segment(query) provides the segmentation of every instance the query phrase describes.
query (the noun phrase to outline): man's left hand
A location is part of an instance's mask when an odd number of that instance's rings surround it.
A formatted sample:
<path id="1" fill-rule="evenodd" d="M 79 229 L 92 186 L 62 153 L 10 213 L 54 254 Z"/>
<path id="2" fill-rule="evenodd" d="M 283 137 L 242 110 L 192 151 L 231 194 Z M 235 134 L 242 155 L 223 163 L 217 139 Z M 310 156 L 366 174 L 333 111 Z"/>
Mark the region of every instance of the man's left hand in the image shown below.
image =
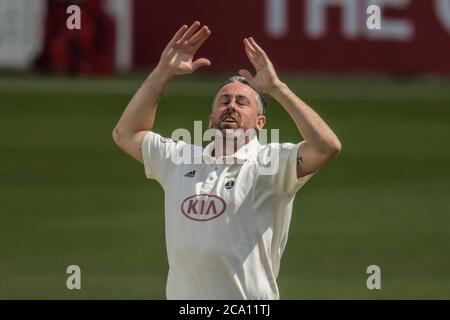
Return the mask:
<path id="1" fill-rule="evenodd" d="M 271 94 L 281 83 L 277 75 L 273 65 L 267 55 L 264 51 L 255 41 L 252 37 L 244 38 L 244 45 L 245 51 L 251 63 L 254 67 L 256 71 L 256 75 L 254 76 L 247 70 L 243 69 L 239 71 L 240 75 L 246 78 L 250 85 L 260 92 Z"/>

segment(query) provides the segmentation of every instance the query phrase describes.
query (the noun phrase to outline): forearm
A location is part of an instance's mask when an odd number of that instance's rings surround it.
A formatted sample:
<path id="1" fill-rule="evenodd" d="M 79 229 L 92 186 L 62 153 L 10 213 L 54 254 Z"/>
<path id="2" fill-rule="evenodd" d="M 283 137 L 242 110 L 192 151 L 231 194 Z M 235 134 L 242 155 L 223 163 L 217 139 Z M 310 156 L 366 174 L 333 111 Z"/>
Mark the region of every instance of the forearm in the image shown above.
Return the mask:
<path id="1" fill-rule="evenodd" d="M 278 83 L 270 93 L 274 99 L 278 101 L 291 117 L 295 123 L 304 140 L 317 150 L 323 153 L 335 153 L 341 149 L 340 142 L 334 133 L 315 111 L 311 108 L 290 90 L 287 85 L 283 83 Z"/>
<path id="2" fill-rule="evenodd" d="M 121 117 L 116 126 L 115 131 L 118 134 L 133 134 L 140 131 L 147 131 L 152 129 L 154 122 L 157 108 L 160 98 L 173 76 L 164 69 L 159 66 L 157 66 L 150 74 L 135 94 L 125 109 Z"/>

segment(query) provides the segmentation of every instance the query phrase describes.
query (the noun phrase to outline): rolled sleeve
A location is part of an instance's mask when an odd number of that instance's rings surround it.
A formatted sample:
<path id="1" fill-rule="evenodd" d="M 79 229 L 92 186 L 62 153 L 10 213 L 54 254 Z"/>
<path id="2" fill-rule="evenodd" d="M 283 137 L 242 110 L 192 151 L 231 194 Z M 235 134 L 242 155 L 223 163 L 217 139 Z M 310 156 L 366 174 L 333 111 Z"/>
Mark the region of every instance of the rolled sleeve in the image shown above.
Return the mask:
<path id="1" fill-rule="evenodd" d="M 148 179 L 154 179 L 161 183 L 164 186 L 167 176 L 172 169 L 173 163 L 171 160 L 172 156 L 176 149 L 177 143 L 170 139 L 165 138 L 158 134 L 150 131 L 145 136 L 142 142 L 141 149 L 144 164 L 145 174 Z"/>
<path id="2" fill-rule="evenodd" d="M 285 153 L 288 153 L 287 160 L 285 164 L 284 173 L 284 179 L 286 182 L 286 186 L 285 190 L 288 196 L 293 195 L 300 190 L 303 186 L 317 171 L 314 172 L 299 178 L 297 178 L 297 169 L 298 165 L 297 161 L 298 155 L 298 150 L 302 147 L 303 141 L 296 144 L 287 144 Z"/>
<path id="3" fill-rule="evenodd" d="M 266 179 L 274 189 L 275 192 L 288 197 L 293 197 L 309 179 L 313 176 L 315 172 L 299 178 L 297 178 L 297 157 L 299 148 L 301 148 L 303 141 L 297 144 L 289 143 L 273 144 L 267 145 L 266 149 L 262 157 L 265 162 L 265 168 L 269 165 L 273 167 L 272 173 L 267 175 Z"/>

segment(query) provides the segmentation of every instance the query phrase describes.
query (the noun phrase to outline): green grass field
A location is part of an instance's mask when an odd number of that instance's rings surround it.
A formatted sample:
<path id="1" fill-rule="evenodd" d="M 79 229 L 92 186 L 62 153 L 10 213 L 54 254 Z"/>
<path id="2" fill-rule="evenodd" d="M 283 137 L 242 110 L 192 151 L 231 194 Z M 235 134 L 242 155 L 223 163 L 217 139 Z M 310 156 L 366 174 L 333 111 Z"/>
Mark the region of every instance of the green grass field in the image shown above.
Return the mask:
<path id="1" fill-rule="evenodd" d="M 167 268 L 164 233 L 163 192 L 157 182 L 146 180 L 141 165 L 120 151 L 112 141 L 111 132 L 125 106 L 144 77 L 101 79 L 95 80 L 11 75 L 0 77 L 0 299 L 164 299 Z M 290 77 L 285 81 L 328 122 L 343 143 L 343 150 L 335 161 L 312 178 L 297 195 L 287 248 L 284 254 L 278 281 L 282 299 L 408 299 L 427 298 L 450 299 L 450 147 L 450 82 L 433 80 L 399 80 L 376 78 Z M 213 94 L 224 78 L 205 76 L 179 78 L 169 89 L 161 102 L 154 130 L 168 136 L 177 127 L 193 129 L 193 120 L 207 120 Z M 279 105 L 271 101 L 268 128 L 281 128 L 281 140 L 294 142 L 300 139 L 293 123 Z M 69 291 L 66 287 L 66 267 L 71 264 L 80 265 L 82 272 L 82 290 Z M 382 274 L 382 290 L 366 289 L 366 267 L 373 264 L 380 265 Z"/>

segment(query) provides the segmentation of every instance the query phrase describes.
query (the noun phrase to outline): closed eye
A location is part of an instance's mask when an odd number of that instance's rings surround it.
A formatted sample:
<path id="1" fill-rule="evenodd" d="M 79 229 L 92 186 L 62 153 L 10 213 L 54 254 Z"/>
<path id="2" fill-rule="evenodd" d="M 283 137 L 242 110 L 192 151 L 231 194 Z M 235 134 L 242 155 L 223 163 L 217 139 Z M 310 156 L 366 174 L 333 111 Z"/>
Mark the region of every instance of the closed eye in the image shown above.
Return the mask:
<path id="1" fill-rule="evenodd" d="M 240 106 L 248 106 L 250 103 L 249 99 L 245 96 L 241 95 L 237 95 L 235 98 L 236 104 Z M 228 105 L 231 101 L 232 99 L 230 95 L 223 95 L 219 98 L 219 102 L 224 105 Z"/>
<path id="2" fill-rule="evenodd" d="M 237 104 L 242 105 L 240 106 L 245 106 L 249 104 L 249 100 L 246 97 L 242 96 L 238 96 L 236 100 Z"/>
<path id="3" fill-rule="evenodd" d="M 226 105 L 230 103 L 231 99 L 230 98 L 226 96 L 224 96 L 220 97 L 220 100 L 219 100 L 221 104 L 226 104 Z"/>

